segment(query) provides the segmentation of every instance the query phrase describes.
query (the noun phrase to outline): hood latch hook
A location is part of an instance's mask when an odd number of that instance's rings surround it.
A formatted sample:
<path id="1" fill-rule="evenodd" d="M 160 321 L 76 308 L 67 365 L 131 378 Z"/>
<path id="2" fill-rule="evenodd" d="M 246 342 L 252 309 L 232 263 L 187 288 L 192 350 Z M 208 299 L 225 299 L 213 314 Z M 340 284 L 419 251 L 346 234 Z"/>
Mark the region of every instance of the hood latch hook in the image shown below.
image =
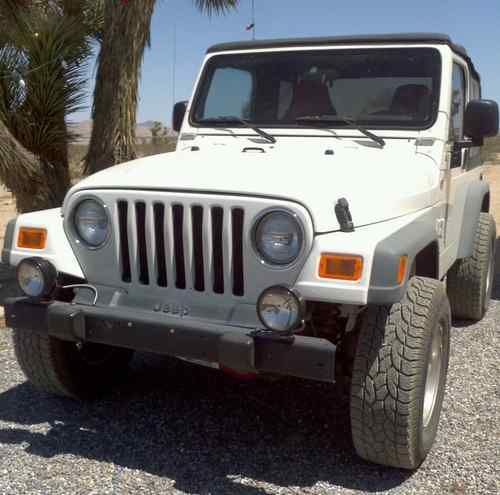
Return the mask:
<path id="1" fill-rule="evenodd" d="M 342 232 L 354 232 L 354 226 L 349 208 L 349 204 L 346 198 L 340 198 L 335 206 L 335 213 Z"/>

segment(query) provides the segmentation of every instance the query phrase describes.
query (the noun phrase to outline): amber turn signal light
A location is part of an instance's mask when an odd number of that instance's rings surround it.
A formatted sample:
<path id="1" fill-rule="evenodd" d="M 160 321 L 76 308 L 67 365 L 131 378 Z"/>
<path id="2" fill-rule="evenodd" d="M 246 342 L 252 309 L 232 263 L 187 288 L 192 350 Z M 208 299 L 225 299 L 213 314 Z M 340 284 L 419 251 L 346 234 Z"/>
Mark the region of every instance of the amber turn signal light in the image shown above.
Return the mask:
<path id="1" fill-rule="evenodd" d="M 398 271 L 397 280 L 398 285 L 401 285 L 405 277 L 408 259 L 408 256 L 400 256 L 399 261 Z"/>
<path id="2" fill-rule="evenodd" d="M 362 274 L 363 260 L 361 256 L 329 253 L 325 253 L 321 255 L 319 266 L 319 277 L 322 278 L 335 279 L 351 281 L 356 281 L 360 280 Z"/>
<path id="3" fill-rule="evenodd" d="M 17 242 L 17 246 L 21 248 L 38 249 L 40 250 L 45 248 L 46 244 L 47 237 L 47 233 L 46 229 L 39 228 L 35 228 L 21 227 L 19 230 Z"/>

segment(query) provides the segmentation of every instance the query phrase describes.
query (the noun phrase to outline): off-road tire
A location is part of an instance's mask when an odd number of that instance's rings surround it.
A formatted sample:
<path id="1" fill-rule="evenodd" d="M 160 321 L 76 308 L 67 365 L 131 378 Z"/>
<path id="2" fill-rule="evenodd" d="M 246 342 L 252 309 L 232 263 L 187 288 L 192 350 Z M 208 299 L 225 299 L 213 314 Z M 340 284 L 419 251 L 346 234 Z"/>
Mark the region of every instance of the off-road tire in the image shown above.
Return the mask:
<path id="1" fill-rule="evenodd" d="M 488 213 L 481 213 L 477 227 L 474 243 L 472 256 L 456 261 L 447 274 L 447 290 L 451 308 L 452 316 L 457 319 L 472 320 L 481 320 L 488 308 L 493 285 L 496 235 L 496 225 L 492 216 Z"/>
<path id="2" fill-rule="evenodd" d="M 125 376 L 129 362 L 133 354 L 130 350 L 95 344 L 87 344 L 85 348 L 81 349 L 73 342 L 68 342 L 46 335 L 38 334 L 25 330 L 13 330 L 13 338 L 15 353 L 19 364 L 26 377 L 36 389 L 51 394 L 78 399 L 90 399 L 101 395 L 106 392 L 119 380 Z M 89 348 L 92 353 L 93 359 L 89 359 Z"/>
<path id="3" fill-rule="evenodd" d="M 423 462 L 435 439 L 444 393 L 449 354 L 450 309 L 443 283 L 435 280 L 421 277 L 412 277 L 408 283 L 408 288 L 401 302 L 388 306 L 372 306 L 367 309 L 361 321 L 352 377 L 350 412 L 353 443 L 358 454 L 363 458 L 378 464 L 407 469 L 415 469 Z M 424 398 L 434 332 L 439 332 L 438 341 L 441 351 L 435 390 L 427 418 L 427 424 L 424 424 Z"/>

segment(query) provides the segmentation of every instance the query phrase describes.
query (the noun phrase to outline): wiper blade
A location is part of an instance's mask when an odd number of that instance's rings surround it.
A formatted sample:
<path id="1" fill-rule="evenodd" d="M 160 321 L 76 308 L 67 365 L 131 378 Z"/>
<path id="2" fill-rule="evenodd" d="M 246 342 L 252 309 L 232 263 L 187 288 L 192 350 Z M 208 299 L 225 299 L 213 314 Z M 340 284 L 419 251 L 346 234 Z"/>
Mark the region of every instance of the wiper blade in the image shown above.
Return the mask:
<path id="1" fill-rule="evenodd" d="M 272 143 L 276 143 L 276 138 L 262 130 L 260 128 L 244 119 L 234 116 L 221 116 L 218 117 L 202 119 L 198 122 L 209 124 L 225 124 L 238 123 L 247 127 L 255 131 L 259 135 L 268 141 Z"/>
<path id="2" fill-rule="evenodd" d="M 368 130 L 359 124 L 354 120 L 348 117 L 343 116 L 339 115 L 334 115 L 325 114 L 319 115 L 304 116 L 296 118 L 296 121 L 300 123 L 320 123 L 339 122 L 344 123 L 357 130 L 363 134 L 371 139 L 382 147 L 386 144 L 384 139 Z"/>

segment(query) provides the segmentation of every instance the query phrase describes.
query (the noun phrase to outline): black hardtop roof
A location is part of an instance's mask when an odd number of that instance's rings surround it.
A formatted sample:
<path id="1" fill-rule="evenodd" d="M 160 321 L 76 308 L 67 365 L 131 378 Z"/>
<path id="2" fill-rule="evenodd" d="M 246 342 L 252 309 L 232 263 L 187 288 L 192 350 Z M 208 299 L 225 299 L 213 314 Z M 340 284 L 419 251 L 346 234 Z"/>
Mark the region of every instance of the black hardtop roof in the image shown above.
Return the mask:
<path id="1" fill-rule="evenodd" d="M 392 44 L 411 43 L 434 44 L 446 44 L 455 52 L 464 58 L 468 63 L 473 73 L 479 78 L 479 76 L 465 48 L 461 45 L 455 44 L 448 35 L 440 33 L 396 33 L 394 34 L 373 34 L 318 37 L 290 38 L 230 42 L 217 44 L 208 48 L 207 54 L 228 51 L 273 48 L 312 46 L 351 44 Z"/>

